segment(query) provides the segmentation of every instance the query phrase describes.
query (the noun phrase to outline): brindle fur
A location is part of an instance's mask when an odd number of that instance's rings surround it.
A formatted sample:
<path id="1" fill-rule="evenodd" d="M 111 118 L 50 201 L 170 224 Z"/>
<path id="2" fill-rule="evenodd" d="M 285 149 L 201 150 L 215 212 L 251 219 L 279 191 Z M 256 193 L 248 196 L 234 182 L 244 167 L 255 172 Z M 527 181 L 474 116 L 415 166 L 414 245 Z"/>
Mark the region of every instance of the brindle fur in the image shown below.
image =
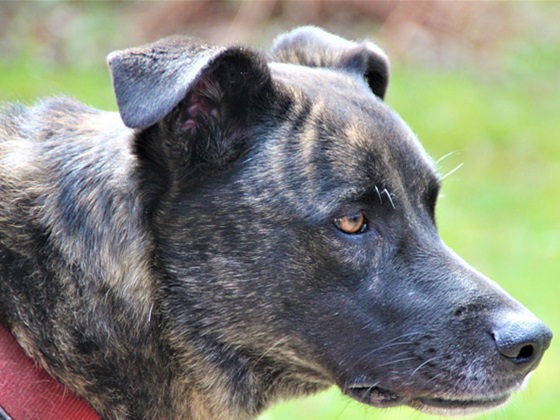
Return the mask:
<path id="1" fill-rule="evenodd" d="M 108 56 L 121 115 L 94 110 L 67 98 L 47 99 L 32 107 L 5 105 L 0 117 L 0 317 L 9 324 L 24 350 L 70 389 L 85 398 L 105 418 L 250 419 L 277 400 L 312 393 L 334 384 L 356 399 L 377 406 L 405 404 L 428 411 L 448 412 L 446 407 L 428 407 L 427 401 L 452 399 L 462 413 L 477 409 L 464 402 L 509 394 L 536 365 L 551 335 L 527 310 L 449 251 L 439 240 L 433 219 L 439 182 L 428 157 L 406 125 L 382 102 L 388 80 L 388 62 L 381 49 L 368 42 L 357 44 L 313 28 L 302 28 L 279 38 L 269 55 L 240 47 L 214 47 L 192 39 L 176 37 Z M 540 326 L 542 339 L 527 367 L 514 366 L 495 350 L 495 329 L 518 319 Z M 370 225 L 363 235 L 347 235 L 337 230 L 332 220 L 357 209 L 365 211 Z"/>

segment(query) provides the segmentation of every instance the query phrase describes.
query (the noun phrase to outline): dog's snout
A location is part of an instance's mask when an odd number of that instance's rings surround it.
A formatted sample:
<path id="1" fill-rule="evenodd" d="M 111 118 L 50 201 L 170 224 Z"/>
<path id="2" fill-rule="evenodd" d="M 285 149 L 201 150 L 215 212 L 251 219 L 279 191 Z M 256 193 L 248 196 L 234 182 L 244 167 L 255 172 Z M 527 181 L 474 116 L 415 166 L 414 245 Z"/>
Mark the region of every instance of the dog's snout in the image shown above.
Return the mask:
<path id="1" fill-rule="evenodd" d="M 497 348 L 501 355 L 521 369 L 529 371 L 536 368 L 545 350 L 549 347 L 552 337 L 552 332 L 546 325 L 539 320 L 533 317 L 521 318 L 508 319 L 495 329 L 492 335 L 496 344 Z"/>

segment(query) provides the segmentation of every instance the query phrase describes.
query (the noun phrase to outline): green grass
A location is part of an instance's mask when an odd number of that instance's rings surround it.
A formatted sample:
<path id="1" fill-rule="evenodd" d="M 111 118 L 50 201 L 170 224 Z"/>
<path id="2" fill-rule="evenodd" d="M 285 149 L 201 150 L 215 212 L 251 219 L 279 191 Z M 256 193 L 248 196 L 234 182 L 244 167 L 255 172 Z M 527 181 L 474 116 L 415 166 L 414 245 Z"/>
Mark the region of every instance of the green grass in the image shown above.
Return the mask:
<path id="1" fill-rule="evenodd" d="M 555 331 L 560 331 L 560 158 L 560 58 L 554 45 L 536 45 L 513 50 L 505 58 L 500 69 L 491 73 L 430 71 L 396 66 L 387 100 L 403 117 L 418 135 L 430 154 L 437 159 L 451 152 L 456 152 L 438 164 L 443 175 L 463 162 L 462 167 L 446 179 L 437 212 L 439 229 L 444 240 L 470 263 L 494 279 L 547 323 Z M 103 109 L 115 109 L 107 70 L 103 68 L 62 69 L 46 67 L 32 60 L 22 59 L 15 63 L 0 65 L 0 99 L 30 102 L 38 96 L 65 93 Z M 560 341 L 556 338 L 525 391 L 515 396 L 508 407 L 480 418 L 502 420 L 560 418 Z M 262 415 L 260 420 L 304 419 L 308 420 L 353 419 L 425 419 L 432 418 L 407 409 L 378 410 L 365 407 L 344 397 L 335 388 L 313 397 L 279 404 Z"/>
<path id="2" fill-rule="evenodd" d="M 0 101 L 18 101 L 23 103 L 30 104 L 42 97 L 57 95 L 68 95 L 84 102 L 91 106 L 107 110 L 113 110 L 117 109 L 111 86 L 111 81 L 108 67 L 104 66 L 90 67 L 59 67 L 45 64 L 32 58 L 28 55 L 24 55 L 13 62 L 0 61 Z"/>

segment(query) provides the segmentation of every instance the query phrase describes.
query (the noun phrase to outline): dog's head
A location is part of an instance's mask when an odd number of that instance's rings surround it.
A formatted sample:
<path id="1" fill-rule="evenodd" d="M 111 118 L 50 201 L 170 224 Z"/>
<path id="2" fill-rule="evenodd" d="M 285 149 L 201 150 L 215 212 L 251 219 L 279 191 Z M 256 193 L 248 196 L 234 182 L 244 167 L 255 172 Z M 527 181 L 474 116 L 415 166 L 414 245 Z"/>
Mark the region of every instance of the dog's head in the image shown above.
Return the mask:
<path id="1" fill-rule="evenodd" d="M 434 213 L 440 182 L 431 162 L 408 126 L 382 101 L 388 84 L 388 61 L 381 50 L 369 42 L 356 44 L 314 28 L 301 28 L 278 38 L 269 56 L 239 47 L 217 48 L 176 37 L 145 47 L 115 53 L 108 57 L 123 123 L 134 129 L 140 178 L 148 205 L 146 213 L 155 244 L 155 265 L 161 276 L 162 316 L 167 320 L 175 346 L 208 355 L 224 374 L 220 381 L 236 383 L 238 394 L 257 392 L 246 383 L 267 379 L 259 398 L 277 388 L 286 395 L 333 383 L 354 399 L 379 407 L 406 405 L 429 412 L 462 415 L 502 405 L 538 364 L 552 337 L 548 328 L 489 279 L 475 271 L 443 244 L 437 233 Z"/>

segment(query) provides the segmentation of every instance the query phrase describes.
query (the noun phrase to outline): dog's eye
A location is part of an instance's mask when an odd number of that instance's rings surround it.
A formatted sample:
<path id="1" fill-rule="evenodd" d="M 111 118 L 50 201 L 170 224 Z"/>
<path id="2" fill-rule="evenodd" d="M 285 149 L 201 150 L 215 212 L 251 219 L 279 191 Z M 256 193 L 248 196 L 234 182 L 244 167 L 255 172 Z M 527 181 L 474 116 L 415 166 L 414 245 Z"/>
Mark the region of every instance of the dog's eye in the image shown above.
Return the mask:
<path id="1" fill-rule="evenodd" d="M 334 219 L 334 223 L 337 228 L 341 231 L 347 234 L 357 234 L 365 232 L 367 229 L 367 221 L 364 212 L 361 210 Z"/>

